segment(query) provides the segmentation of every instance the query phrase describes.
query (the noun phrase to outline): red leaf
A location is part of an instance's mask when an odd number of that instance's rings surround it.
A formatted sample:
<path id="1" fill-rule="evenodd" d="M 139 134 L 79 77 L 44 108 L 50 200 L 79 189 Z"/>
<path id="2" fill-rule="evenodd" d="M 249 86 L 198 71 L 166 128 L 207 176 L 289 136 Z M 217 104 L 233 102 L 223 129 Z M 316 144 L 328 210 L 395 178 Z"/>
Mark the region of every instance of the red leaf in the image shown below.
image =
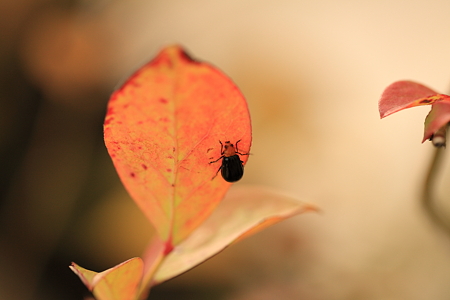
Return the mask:
<path id="1" fill-rule="evenodd" d="M 439 94 L 426 86 L 410 81 L 398 81 L 387 87 L 383 93 L 379 102 L 379 107 L 380 117 L 383 118 L 391 114 L 404 109 L 417 106 L 431 104 L 437 101 L 442 100 L 448 96 Z"/>
<path id="2" fill-rule="evenodd" d="M 446 100 L 434 103 L 431 110 L 427 116 L 425 122 L 425 129 L 424 133 L 423 142 L 429 139 L 441 128 L 450 122 L 450 97 L 447 96 Z"/>
<path id="3" fill-rule="evenodd" d="M 111 96 L 105 121 L 104 132 L 105 142 L 116 169 L 124 185 L 134 200 L 153 224 L 162 240 L 167 241 L 167 251 L 184 239 L 208 217 L 223 197 L 230 185 L 219 176 L 212 180 L 221 163 L 208 164 L 212 160 L 221 156 L 219 140 L 235 142 L 241 140 L 239 147 L 242 153 L 249 152 L 251 141 L 251 130 L 249 113 L 246 102 L 239 90 L 225 75 L 211 65 L 193 60 L 177 45 L 162 50 L 156 58 L 144 66 L 128 79 L 126 83 Z M 242 156 L 241 161 L 247 162 L 247 156 Z"/>

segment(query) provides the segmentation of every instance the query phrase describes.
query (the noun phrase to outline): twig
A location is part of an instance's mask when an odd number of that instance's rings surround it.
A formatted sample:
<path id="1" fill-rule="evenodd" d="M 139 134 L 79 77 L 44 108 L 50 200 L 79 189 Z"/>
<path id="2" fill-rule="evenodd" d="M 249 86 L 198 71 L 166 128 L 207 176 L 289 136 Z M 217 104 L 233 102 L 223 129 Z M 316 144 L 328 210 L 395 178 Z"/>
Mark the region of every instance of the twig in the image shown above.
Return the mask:
<path id="1" fill-rule="evenodd" d="M 428 214 L 431 220 L 442 229 L 450 236 L 450 224 L 445 217 L 438 213 L 438 211 L 436 208 L 436 182 L 441 164 L 442 166 L 443 157 L 445 149 L 441 147 L 442 148 L 435 148 L 433 156 L 430 164 L 425 182 L 423 193 L 422 202 L 425 210 Z"/>

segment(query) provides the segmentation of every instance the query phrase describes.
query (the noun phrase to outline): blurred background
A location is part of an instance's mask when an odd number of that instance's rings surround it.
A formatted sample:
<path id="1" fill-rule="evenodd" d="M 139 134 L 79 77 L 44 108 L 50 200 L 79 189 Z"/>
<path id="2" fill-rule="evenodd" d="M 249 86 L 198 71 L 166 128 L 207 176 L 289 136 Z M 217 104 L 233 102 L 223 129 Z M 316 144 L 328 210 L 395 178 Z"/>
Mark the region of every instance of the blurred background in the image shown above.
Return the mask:
<path id="1" fill-rule="evenodd" d="M 158 0 L 0 0 L 0 300 L 81 299 L 90 294 L 68 267 L 72 260 L 91 270 L 102 271 L 142 252 L 153 232 L 149 224 L 124 191 L 107 154 L 102 138 L 102 124 L 108 98 L 117 84 L 166 45 L 180 43 L 195 57 L 213 63 L 232 78 L 248 99 L 254 130 L 252 153 L 244 179 L 237 184 L 259 184 L 277 188 L 320 207 L 323 212 L 301 215 L 281 223 L 229 248 L 200 266 L 152 290 L 151 299 L 215 299 L 234 300 L 305 299 L 309 300 L 372 299 L 450 299 L 450 239 L 428 219 L 419 203 L 423 182 L 433 149 L 430 143 L 420 144 L 427 107 L 416 108 L 379 120 L 377 102 L 384 88 L 396 80 L 412 79 L 444 93 L 450 91 L 450 25 L 447 21 L 450 2 L 437 0 L 319 1 L 268 0 L 190 1 Z M 441 188 L 442 210 L 450 212 L 444 201 L 450 197 L 450 189 Z M 450 167 L 446 162 L 443 183 L 450 178 Z"/>

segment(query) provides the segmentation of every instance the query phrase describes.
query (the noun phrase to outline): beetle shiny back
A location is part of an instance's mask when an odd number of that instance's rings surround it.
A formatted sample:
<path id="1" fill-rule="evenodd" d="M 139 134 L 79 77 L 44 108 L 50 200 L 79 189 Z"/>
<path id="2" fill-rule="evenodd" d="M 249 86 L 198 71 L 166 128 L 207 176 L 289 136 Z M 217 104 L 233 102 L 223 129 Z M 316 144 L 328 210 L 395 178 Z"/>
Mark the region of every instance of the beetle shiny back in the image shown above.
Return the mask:
<path id="1" fill-rule="evenodd" d="M 210 164 L 218 161 L 222 159 L 222 163 L 213 179 L 217 176 L 218 172 L 221 171 L 221 174 L 224 180 L 228 182 L 235 182 L 239 180 L 243 177 L 244 169 L 243 163 L 240 159 L 239 155 L 248 155 L 248 153 L 239 153 L 237 146 L 240 140 L 236 141 L 236 147 L 229 141 L 225 141 L 225 146 L 220 140 L 219 142 L 221 145 L 221 157 L 214 161 L 211 161 Z"/>
<path id="2" fill-rule="evenodd" d="M 240 159 L 240 158 L 236 153 L 235 155 L 228 157 L 223 157 L 222 161 L 221 170 L 221 174 L 224 179 L 228 182 L 235 182 L 239 180 L 243 177 L 243 163 Z"/>

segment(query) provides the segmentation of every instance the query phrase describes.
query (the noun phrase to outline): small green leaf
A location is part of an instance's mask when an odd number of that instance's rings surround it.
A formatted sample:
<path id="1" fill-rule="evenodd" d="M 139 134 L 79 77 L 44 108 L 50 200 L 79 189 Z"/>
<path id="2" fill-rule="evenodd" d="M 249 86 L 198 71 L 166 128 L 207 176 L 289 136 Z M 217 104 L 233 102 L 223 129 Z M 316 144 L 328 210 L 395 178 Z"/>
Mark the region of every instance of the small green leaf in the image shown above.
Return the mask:
<path id="1" fill-rule="evenodd" d="M 143 261 L 139 258 L 133 258 L 103 272 L 98 273 L 84 269 L 73 262 L 70 267 L 74 273 L 78 275 L 83 282 L 94 295 L 97 300 L 132 300 L 136 299 L 138 289 L 143 273 Z"/>

